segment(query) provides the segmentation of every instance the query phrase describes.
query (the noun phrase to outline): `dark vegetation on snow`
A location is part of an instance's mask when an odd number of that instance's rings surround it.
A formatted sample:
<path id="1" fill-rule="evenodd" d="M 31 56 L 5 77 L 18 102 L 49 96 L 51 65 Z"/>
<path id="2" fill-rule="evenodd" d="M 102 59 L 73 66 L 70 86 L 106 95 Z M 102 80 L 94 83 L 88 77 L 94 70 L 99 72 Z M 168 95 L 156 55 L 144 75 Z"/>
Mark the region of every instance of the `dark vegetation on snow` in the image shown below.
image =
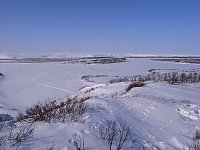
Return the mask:
<path id="1" fill-rule="evenodd" d="M 44 57 L 41 56 L 41 57 L 23 58 L 19 58 L 15 57 L 6 59 L 5 58 L 1 58 L 0 61 L 0 63 L 37 63 L 54 62 L 73 63 L 96 64 L 106 64 L 115 63 L 119 63 L 127 61 L 127 59 L 136 59 L 145 58 L 150 59 L 153 61 L 167 61 L 172 62 L 189 63 L 193 63 L 200 64 L 200 57 L 196 56 L 155 56 L 128 56 L 122 57 L 108 56 L 104 55 L 106 56 L 101 56 L 83 57 L 60 57 L 56 58 Z"/>
<path id="2" fill-rule="evenodd" d="M 200 150 L 200 130 L 196 130 L 195 134 L 194 132 L 193 143 L 189 145 L 189 150 Z"/>
<path id="3" fill-rule="evenodd" d="M 119 63 L 127 61 L 125 57 L 118 57 L 106 56 L 102 57 L 104 56 L 101 57 L 91 57 L 69 58 L 48 58 L 42 57 L 28 58 L 24 58 L 8 59 L 0 59 L 0 64 L 1 62 L 6 63 L 39 63 L 56 62 L 68 63 L 72 64 L 76 63 L 87 64 L 102 64 Z"/>
<path id="4" fill-rule="evenodd" d="M 150 60 L 157 61 L 163 61 L 172 62 L 187 63 L 191 63 L 200 64 L 200 58 L 199 57 L 193 58 L 189 58 L 185 57 L 187 58 L 162 58 L 152 59 Z"/>
<path id="5" fill-rule="evenodd" d="M 60 99 L 56 100 L 49 100 L 42 103 L 40 102 L 27 109 L 24 113 L 19 114 L 16 118 L 12 118 L 9 114 L 0 114 L 0 149 L 8 149 L 8 145 L 15 146 L 17 150 L 21 143 L 29 140 L 34 137 L 34 130 L 33 124 L 37 122 L 45 122 L 49 123 L 62 122 L 70 121 L 68 122 L 80 121 L 82 122 L 81 118 L 84 113 L 89 112 L 89 105 L 85 102 L 90 99 L 90 97 L 82 98 L 72 98 L 68 97 L 63 100 Z M 108 120 L 107 122 L 95 130 L 94 134 L 97 138 L 97 140 L 101 140 L 106 143 L 109 150 L 134 149 L 147 149 L 141 145 L 137 145 L 132 132 L 130 126 L 120 122 Z M 141 75 L 121 77 L 115 76 L 116 78 L 109 81 L 110 84 L 121 82 L 131 82 L 125 90 L 127 92 L 136 87 L 141 87 L 145 86 L 148 82 L 146 81 L 161 82 L 166 82 L 170 84 L 192 83 L 196 83 L 200 82 L 200 73 L 194 72 L 178 72 L 161 73 L 154 69 L 150 69 L 148 75 Z M 187 147 L 191 150 L 200 150 L 200 131 L 197 129 L 193 138 L 193 143 Z M 77 135 L 72 143 L 77 150 L 85 150 L 86 144 L 83 137 L 77 137 Z M 89 76 L 84 76 L 80 79 L 90 82 L 92 78 L 108 78 L 108 75 L 95 75 L 97 76 L 87 75 Z M 4 74 L 0 73 L 0 77 L 4 77 Z M 52 146 L 47 149 L 54 149 L 54 146 Z M 106 63 L 107 59 L 105 62 L 97 61 L 101 63 Z M 95 89 L 91 88 L 88 92 Z M 115 63 L 111 61 L 110 63 Z"/>
<path id="6" fill-rule="evenodd" d="M 61 122 L 70 121 L 68 122 L 77 121 L 81 121 L 81 116 L 87 111 L 88 105 L 84 103 L 90 98 L 88 97 L 80 99 L 76 98 L 67 98 L 63 100 L 50 100 L 43 103 L 39 103 L 31 107 L 26 109 L 25 113 L 19 114 L 16 118 L 12 118 L 8 115 L 2 115 L 0 122 L 0 149 L 8 149 L 9 145 L 14 146 L 18 149 L 21 143 L 33 138 L 34 134 L 34 129 L 33 124 L 36 122 L 46 122 L 50 123 Z M 49 146 L 47 150 L 53 149 L 53 146 Z"/>
<path id="7" fill-rule="evenodd" d="M 76 98 L 67 98 L 63 100 L 50 100 L 43 103 L 39 103 L 27 109 L 24 114 L 20 114 L 15 118 L 11 118 L 13 119 L 8 121 L 4 119 L 0 124 L 0 132 L 1 130 L 0 139 L 0 148 L 4 149 L 8 149 L 9 145 L 18 149 L 19 149 L 22 143 L 28 140 L 30 141 L 34 136 L 34 126 L 33 126 L 35 122 L 46 122 L 50 123 L 61 122 L 70 121 L 68 122 L 75 121 L 81 121 L 81 117 L 88 109 L 88 105 L 84 103 L 90 98 L 88 97 L 80 99 Z M 136 141 L 133 137 L 130 126 L 127 125 L 121 122 L 113 121 L 108 120 L 106 124 L 98 128 L 94 133 L 98 140 L 104 141 L 107 145 L 109 150 L 120 150 L 124 148 L 127 149 L 132 149 L 133 146 L 136 146 Z M 83 137 L 77 135 L 73 137 L 73 141 L 71 142 L 77 150 L 84 150 L 86 144 Z M 54 146 L 50 146 L 47 150 L 54 149 Z"/>
<path id="8" fill-rule="evenodd" d="M 159 73 L 161 72 L 151 72 L 151 73 L 147 75 L 143 75 L 129 76 L 119 78 L 110 80 L 110 83 L 125 82 L 144 82 L 148 81 L 161 82 L 163 81 L 168 83 L 171 84 L 189 83 L 196 83 L 200 82 L 200 74 L 195 72 L 185 73 L 187 72 L 178 73 L 180 72 Z"/>
<path id="9" fill-rule="evenodd" d="M 102 140 L 106 142 L 109 150 L 114 150 L 129 149 L 133 149 L 133 148 L 135 145 L 136 139 L 133 139 L 133 136 L 131 132 L 130 126 L 127 125 L 119 122 L 113 121 L 107 121 L 105 125 L 104 126 L 100 126 L 96 132 L 95 131 L 95 136 L 100 140 Z"/>
<path id="10" fill-rule="evenodd" d="M 51 123 L 52 122 L 57 122 L 74 121 L 78 121 L 81 116 L 82 115 L 87 111 L 88 105 L 84 104 L 86 103 L 84 102 L 90 98 L 88 97 L 80 99 L 72 98 L 66 98 L 66 99 L 62 101 L 58 100 L 51 100 L 44 103 L 39 103 L 35 105 L 34 104 L 31 108 L 27 108 L 24 114 L 20 114 L 16 117 L 15 122 L 28 122 L 32 123 L 40 121 Z"/>
<path id="11" fill-rule="evenodd" d="M 126 87 L 126 92 L 130 91 L 132 88 L 137 87 L 142 87 L 146 85 L 146 83 L 142 82 L 134 82 L 130 84 L 129 84 L 127 88 Z"/>
<path id="12" fill-rule="evenodd" d="M 4 76 L 3 73 L 0 73 L 0 76 L 3 77 Z"/>
<path id="13" fill-rule="evenodd" d="M 185 71 L 179 72 L 175 70 L 171 69 L 172 70 L 169 70 L 174 72 L 162 73 L 160 72 L 155 69 L 152 69 L 148 70 L 150 73 L 146 75 L 142 75 L 126 76 L 119 77 L 119 76 L 100 75 L 86 75 L 81 77 L 81 80 L 83 80 L 87 82 L 93 82 L 98 81 L 98 78 L 102 80 L 104 80 L 110 83 L 111 84 L 121 82 L 125 82 L 140 83 L 148 81 L 159 82 L 166 82 L 170 84 L 174 84 L 189 83 L 196 83 L 200 82 L 200 73 L 195 71 Z"/>

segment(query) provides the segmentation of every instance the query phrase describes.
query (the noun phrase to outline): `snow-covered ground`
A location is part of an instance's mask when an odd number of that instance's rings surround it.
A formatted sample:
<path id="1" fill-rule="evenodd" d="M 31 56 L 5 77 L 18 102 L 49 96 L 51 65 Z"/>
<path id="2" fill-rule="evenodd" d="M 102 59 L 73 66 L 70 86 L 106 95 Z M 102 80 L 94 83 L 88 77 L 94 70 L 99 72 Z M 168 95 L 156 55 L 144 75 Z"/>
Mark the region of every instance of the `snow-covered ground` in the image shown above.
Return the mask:
<path id="1" fill-rule="evenodd" d="M 69 96 L 88 97 L 92 97 L 86 103 L 93 109 L 82 116 L 84 121 L 80 122 L 50 123 L 38 122 L 33 125 L 35 129 L 33 138 L 21 143 L 20 148 L 29 149 L 44 149 L 54 144 L 55 149 L 65 149 L 72 150 L 76 148 L 72 143 L 74 135 L 79 135 L 84 138 L 85 144 L 85 148 L 89 150 L 92 149 L 98 150 L 103 149 L 108 149 L 106 142 L 98 139 L 94 135 L 100 126 L 104 125 L 107 120 L 115 120 L 119 122 L 127 124 L 131 127 L 131 132 L 139 144 L 143 145 L 148 149 L 182 149 L 191 144 L 194 132 L 200 127 L 199 123 L 200 119 L 200 83 L 191 83 L 176 85 L 171 85 L 164 82 L 149 82 L 143 87 L 136 87 L 127 92 L 125 90 L 130 83 L 128 82 L 122 82 L 110 84 L 109 80 L 116 77 L 121 77 L 137 75 L 146 75 L 150 69 L 156 69 L 161 72 L 184 71 L 193 71 L 200 72 L 200 65 L 196 64 L 185 64 L 169 62 L 164 62 L 152 61 L 146 58 L 129 59 L 125 62 L 110 64 L 68 64 L 60 62 L 42 63 L 0 63 L 0 73 L 4 73 L 4 77 L 0 78 L 0 114 L 9 114 L 14 117 L 20 112 L 24 112 L 26 108 L 31 106 L 39 101 L 41 102 L 51 98 L 57 99 Z M 92 83 L 81 79 L 84 76 L 96 76 Z M 16 149 L 16 146 L 12 146 L 8 149 Z M 8 58 L 5 56 L 1 58 Z"/>

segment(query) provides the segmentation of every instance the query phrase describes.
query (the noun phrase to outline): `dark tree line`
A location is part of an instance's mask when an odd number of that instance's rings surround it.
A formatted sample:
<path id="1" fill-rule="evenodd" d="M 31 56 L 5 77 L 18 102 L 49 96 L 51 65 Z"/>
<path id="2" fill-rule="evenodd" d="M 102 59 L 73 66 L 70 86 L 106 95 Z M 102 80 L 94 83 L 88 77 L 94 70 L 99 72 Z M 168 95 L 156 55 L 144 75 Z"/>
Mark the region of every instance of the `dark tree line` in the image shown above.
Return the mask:
<path id="1" fill-rule="evenodd" d="M 195 72 L 185 73 L 187 72 L 178 73 L 180 72 L 159 73 L 161 72 L 152 72 L 147 75 L 128 76 L 122 78 L 118 78 L 116 79 L 110 80 L 110 83 L 125 82 L 142 82 L 151 81 L 160 82 L 164 81 L 170 84 L 190 83 L 196 83 L 200 82 L 200 74 Z"/>

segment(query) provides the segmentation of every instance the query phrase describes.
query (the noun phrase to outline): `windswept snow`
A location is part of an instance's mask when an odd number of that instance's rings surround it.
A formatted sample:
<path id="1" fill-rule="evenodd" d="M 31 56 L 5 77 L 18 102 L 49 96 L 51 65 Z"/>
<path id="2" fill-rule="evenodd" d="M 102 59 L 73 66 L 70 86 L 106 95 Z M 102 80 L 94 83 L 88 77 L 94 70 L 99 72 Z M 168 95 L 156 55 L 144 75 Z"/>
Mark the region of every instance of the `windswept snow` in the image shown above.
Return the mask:
<path id="1" fill-rule="evenodd" d="M 106 143 L 98 139 L 94 136 L 100 126 L 104 125 L 107 120 L 114 120 L 125 123 L 131 127 L 131 131 L 138 144 L 144 145 L 148 149 L 181 149 L 185 148 L 191 143 L 194 132 L 199 128 L 200 114 L 200 83 L 196 83 L 173 85 L 168 84 L 164 82 L 148 82 L 144 87 L 136 87 L 127 92 L 126 89 L 130 82 L 122 82 L 110 84 L 109 80 L 116 76 L 120 77 L 138 75 L 144 75 L 148 74 L 148 70 L 153 69 L 166 73 L 172 70 L 180 71 L 200 71 L 200 65 L 194 64 L 186 64 L 167 62 L 152 61 L 146 58 L 134 58 L 122 63 L 110 64 L 65 64 L 57 62 L 45 63 L 0 63 L 1 72 L 5 75 L 0 81 L 0 114 L 8 114 L 14 117 L 18 112 L 24 112 L 26 108 L 31 106 L 39 101 L 44 101 L 50 98 L 63 98 L 67 96 L 83 98 L 88 96 L 92 98 L 85 102 L 90 106 L 91 110 L 82 116 L 82 122 L 76 122 L 54 123 L 49 124 L 41 122 L 34 123 L 35 132 L 33 139 L 27 141 L 22 143 L 21 147 L 27 149 L 44 149 L 53 144 L 57 149 L 75 149 L 72 143 L 76 136 L 84 137 L 86 149 L 107 149 Z M 90 82 L 80 79 L 88 75 L 97 78 Z M 10 148 L 15 149 L 12 145 Z"/>

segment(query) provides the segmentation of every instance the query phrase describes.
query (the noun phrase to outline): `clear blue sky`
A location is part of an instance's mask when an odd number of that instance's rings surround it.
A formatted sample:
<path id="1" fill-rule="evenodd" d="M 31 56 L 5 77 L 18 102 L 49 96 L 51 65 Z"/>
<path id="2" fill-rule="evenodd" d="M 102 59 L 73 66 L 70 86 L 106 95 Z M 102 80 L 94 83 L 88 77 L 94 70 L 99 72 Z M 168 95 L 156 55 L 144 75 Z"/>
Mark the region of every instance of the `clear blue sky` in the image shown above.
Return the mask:
<path id="1" fill-rule="evenodd" d="M 191 54 L 200 54 L 200 0 L 0 0 L 0 52 L 86 52 L 120 52 L 143 53 L 155 54 L 156 53 L 167 53 L 180 54 L 184 53 Z"/>

